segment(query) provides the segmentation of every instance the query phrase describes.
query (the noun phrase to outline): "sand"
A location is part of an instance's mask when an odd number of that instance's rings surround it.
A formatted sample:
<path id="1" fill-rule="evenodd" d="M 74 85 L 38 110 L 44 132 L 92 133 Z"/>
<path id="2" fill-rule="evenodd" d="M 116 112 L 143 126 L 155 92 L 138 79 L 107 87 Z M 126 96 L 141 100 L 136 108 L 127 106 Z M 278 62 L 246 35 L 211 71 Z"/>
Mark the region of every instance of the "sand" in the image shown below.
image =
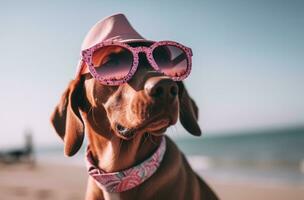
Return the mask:
<path id="1" fill-rule="evenodd" d="M 263 182 L 259 183 L 254 183 L 240 182 L 232 180 L 218 181 L 220 180 L 213 180 L 212 178 L 204 177 L 211 186 L 216 192 L 221 199 L 226 200 L 304 200 L 304 186 L 295 185 L 279 184 L 264 184 Z"/>
<path id="2" fill-rule="evenodd" d="M 72 165 L 60 165 L 41 163 L 33 167 L 32 167 L 27 164 L 9 165 L 0 165 L 0 200 L 49 200 L 79 200 L 84 199 L 87 177 L 86 172 L 84 167 Z M 299 200 L 304 199 L 304 187 L 296 185 L 272 184 L 265 185 L 262 183 L 245 183 L 232 180 L 218 180 L 213 177 L 206 176 L 204 178 L 215 191 L 222 200 L 260 200 L 264 199 L 271 200 Z"/>
<path id="3" fill-rule="evenodd" d="M 67 166 L 62 165 L 38 164 L 34 167 L 32 167 L 26 164 L 17 164 L 19 165 L 0 166 L 0 200 L 39 200 L 76 200 L 80 200 L 84 199 L 87 177 L 84 168 L 71 165 Z"/>

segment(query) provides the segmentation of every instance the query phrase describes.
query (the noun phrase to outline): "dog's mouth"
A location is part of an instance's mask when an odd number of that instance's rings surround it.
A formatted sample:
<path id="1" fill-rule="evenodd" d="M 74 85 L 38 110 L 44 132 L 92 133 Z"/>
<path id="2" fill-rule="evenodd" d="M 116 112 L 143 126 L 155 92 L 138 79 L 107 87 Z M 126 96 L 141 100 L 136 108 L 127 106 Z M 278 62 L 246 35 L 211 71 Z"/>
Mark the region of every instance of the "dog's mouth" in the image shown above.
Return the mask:
<path id="1" fill-rule="evenodd" d="M 115 127 L 116 131 L 122 139 L 128 140 L 132 139 L 135 135 L 136 133 L 143 132 L 147 132 L 152 134 L 153 135 L 159 136 L 162 135 L 171 124 L 171 120 L 168 118 L 163 118 L 161 119 L 153 119 L 141 124 L 136 127 L 132 128 L 128 128 L 122 125 L 123 124 L 116 123 Z"/>

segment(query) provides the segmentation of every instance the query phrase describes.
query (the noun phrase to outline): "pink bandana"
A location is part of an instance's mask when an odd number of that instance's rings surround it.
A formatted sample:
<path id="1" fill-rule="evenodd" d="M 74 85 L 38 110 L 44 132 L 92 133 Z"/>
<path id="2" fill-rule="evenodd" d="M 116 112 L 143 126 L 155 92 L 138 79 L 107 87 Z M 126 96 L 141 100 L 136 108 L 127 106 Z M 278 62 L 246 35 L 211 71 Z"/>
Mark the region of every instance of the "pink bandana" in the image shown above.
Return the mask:
<path id="1" fill-rule="evenodd" d="M 133 188 L 139 185 L 152 176 L 159 166 L 163 158 L 164 154 L 166 150 L 166 141 L 165 137 L 163 137 L 160 145 L 154 154 L 146 160 L 140 164 L 128 169 L 119 172 L 115 172 L 107 173 L 97 167 L 93 163 L 92 156 L 89 150 L 87 150 L 86 157 L 87 169 L 90 176 L 93 177 L 98 186 L 108 192 L 122 192 Z"/>

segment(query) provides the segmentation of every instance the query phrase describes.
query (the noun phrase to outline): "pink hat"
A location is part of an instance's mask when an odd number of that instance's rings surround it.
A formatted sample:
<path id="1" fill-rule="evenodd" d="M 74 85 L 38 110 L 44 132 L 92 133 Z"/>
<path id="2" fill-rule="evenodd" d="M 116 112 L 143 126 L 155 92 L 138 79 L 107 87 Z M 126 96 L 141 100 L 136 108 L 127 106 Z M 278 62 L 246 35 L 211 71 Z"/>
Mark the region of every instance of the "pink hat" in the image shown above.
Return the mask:
<path id="1" fill-rule="evenodd" d="M 124 14 L 119 13 L 111 16 L 109 16 L 101 20 L 94 25 L 87 34 L 82 44 L 81 49 L 82 50 L 87 49 L 95 45 L 96 44 L 106 40 L 112 40 L 124 42 L 128 43 L 135 42 L 147 42 L 152 43 L 155 41 L 147 40 L 140 35 L 131 25 Z M 82 73 L 81 72 L 83 68 L 84 63 L 80 60 L 80 61 L 77 68 L 76 76 L 77 76 Z"/>

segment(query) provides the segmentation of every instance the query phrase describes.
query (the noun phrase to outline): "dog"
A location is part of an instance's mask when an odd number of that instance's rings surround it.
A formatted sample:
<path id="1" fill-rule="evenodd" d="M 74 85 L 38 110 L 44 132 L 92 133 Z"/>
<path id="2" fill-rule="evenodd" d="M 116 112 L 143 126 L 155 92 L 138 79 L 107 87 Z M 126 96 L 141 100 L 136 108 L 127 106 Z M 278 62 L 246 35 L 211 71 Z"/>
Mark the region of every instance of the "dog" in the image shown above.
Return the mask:
<path id="1" fill-rule="evenodd" d="M 163 134 L 168 127 L 175 124 L 179 118 L 181 123 L 190 134 L 197 136 L 201 135 L 201 131 L 197 122 L 198 116 L 198 108 L 193 100 L 189 95 L 182 81 L 176 81 L 160 72 L 153 69 L 146 56 L 139 54 L 137 68 L 133 75 L 128 81 L 118 85 L 101 84 L 94 72 L 90 73 L 86 62 L 80 61 L 76 78 L 70 82 L 51 116 L 51 122 L 55 130 L 64 142 L 64 151 L 67 156 L 73 156 L 81 147 L 85 134 L 89 141 L 86 157 L 89 176 L 85 200 L 118 199 L 165 199 L 197 199 L 213 200 L 218 199 L 216 195 L 212 190 L 192 169 L 185 157 L 171 139 Z M 110 38 L 117 38 L 117 33 L 125 32 L 119 35 L 121 41 L 128 41 L 129 45 L 140 50 L 145 46 L 149 47 L 153 42 L 144 39 L 133 29 L 123 14 L 118 14 L 109 17 L 97 23 L 87 35 L 83 45 L 83 49 L 91 46 L 98 41 L 106 41 Z"/>

